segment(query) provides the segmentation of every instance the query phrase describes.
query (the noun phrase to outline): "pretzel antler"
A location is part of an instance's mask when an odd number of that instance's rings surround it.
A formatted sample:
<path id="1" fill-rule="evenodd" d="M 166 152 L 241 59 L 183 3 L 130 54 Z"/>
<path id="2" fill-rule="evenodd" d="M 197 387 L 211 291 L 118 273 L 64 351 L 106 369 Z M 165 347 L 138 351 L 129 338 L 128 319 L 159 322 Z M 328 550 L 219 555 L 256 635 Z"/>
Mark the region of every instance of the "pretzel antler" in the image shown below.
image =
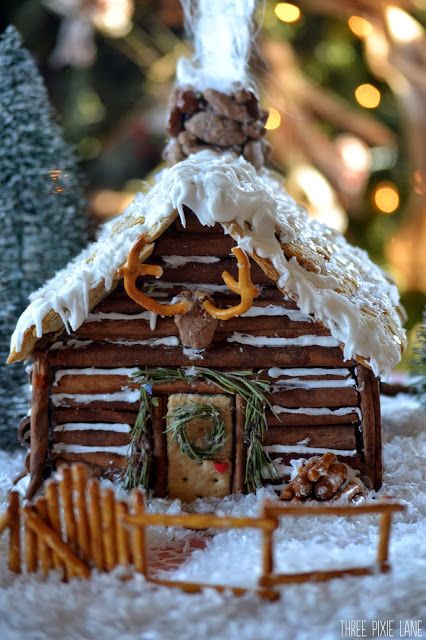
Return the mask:
<path id="1" fill-rule="evenodd" d="M 148 310 L 162 316 L 172 316 L 185 313 L 190 310 L 191 304 L 189 301 L 183 301 L 172 304 L 161 304 L 152 298 L 146 295 L 137 288 L 136 283 L 137 278 L 141 275 L 153 275 L 157 278 L 162 277 L 163 271 L 162 266 L 141 263 L 139 259 L 142 248 L 150 241 L 142 234 L 133 244 L 129 252 L 126 263 L 118 270 L 118 276 L 124 277 L 124 286 L 127 293 L 136 303 Z"/>
<path id="2" fill-rule="evenodd" d="M 208 300 L 203 303 L 203 307 L 208 314 L 220 320 L 227 320 L 239 315 L 247 311 L 251 308 L 253 301 L 260 293 L 259 289 L 254 286 L 251 279 L 250 270 L 250 264 L 248 256 L 241 248 L 234 247 L 231 252 L 236 256 L 238 263 L 239 276 L 237 281 L 226 271 L 222 273 L 222 278 L 231 291 L 241 296 L 241 301 L 239 305 L 224 309 L 217 308 Z"/>

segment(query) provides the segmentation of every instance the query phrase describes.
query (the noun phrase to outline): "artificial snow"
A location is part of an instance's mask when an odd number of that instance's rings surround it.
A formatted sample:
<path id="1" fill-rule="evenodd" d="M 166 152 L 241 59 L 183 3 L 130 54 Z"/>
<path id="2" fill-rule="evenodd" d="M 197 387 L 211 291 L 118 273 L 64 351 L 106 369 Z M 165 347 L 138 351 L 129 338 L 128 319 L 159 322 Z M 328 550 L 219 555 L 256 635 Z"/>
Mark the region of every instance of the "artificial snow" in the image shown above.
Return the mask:
<path id="1" fill-rule="evenodd" d="M 424 461 L 426 446 L 426 415 L 411 396 L 400 395 L 394 398 L 383 398 L 384 448 L 385 471 L 384 484 L 378 496 L 390 496 L 406 505 L 407 512 L 395 515 L 390 549 L 391 573 L 360 578 L 346 578 L 325 583 L 286 586 L 282 589 L 280 601 L 271 604 L 250 593 L 240 598 L 206 589 L 202 594 L 186 595 L 177 590 L 149 585 L 140 575 L 124 582 L 119 579 L 120 571 L 110 574 L 98 574 L 88 581 L 73 580 L 63 585 L 54 573 L 44 581 L 37 577 L 11 574 L 6 567 L 5 537 L 0 539 L 0 640 L 176 640 L 329 640 L 341 638 L 340 619 L 395 620 L 396 632 L 399 620 L 420 620 L 426 609 L 426 581 L 424 576 L 426 527 L 426 468 Z M 322 518 L 286 519 L 276 534 L 276 562 L 279 570 L 294 571 L 368 564 L 374 559 L 378 530 L 375 517 L 361 516 L 357 518 Z M 211 539 L 204 550 L 196 550 L 183 566 L 167 574 L 169 578 L 230 584 L 254 587 L 259 573 L 260 556 L 259 533 L 246 529 L 220 532 Z M 191 508 L 199 512 L 215 511 L 230 515 L 257 515 L 264 499 L 273 497 L 272 489 L 265 488 L 252 495 L 196 501 Z M 21 470 L 24 455 L 0 453 L 0 509 L 4 508 L 13 477 Z M 162 547 L 185 542 L 186 534 L 178 530 L 155 529 L 150 543 Z M 177 513 L 188 509 L 176 501 L 154 499 L 149 510 Z M 22 480 L 17 487 L 23 490 L 27 480 Z M 367 499 L 375 499 L 378 495 L 371 491 Z M 426 624 L 423 618 L 423 636 Z"/>

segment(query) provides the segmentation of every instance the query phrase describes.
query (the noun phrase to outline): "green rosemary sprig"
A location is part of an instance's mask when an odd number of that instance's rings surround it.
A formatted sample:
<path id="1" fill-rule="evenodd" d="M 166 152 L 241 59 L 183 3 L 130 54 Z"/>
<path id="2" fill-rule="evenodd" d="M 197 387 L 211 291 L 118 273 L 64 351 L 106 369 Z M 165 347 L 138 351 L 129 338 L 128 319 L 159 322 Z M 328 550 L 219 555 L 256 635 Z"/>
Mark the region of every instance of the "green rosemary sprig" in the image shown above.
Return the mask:
<path id="1" fill-rule="evenodd" d="M 132 430 L 129 457 L 124 480 L 124 485 L 127 490 L 140 486 L 147 487 L 149 480 L 152 464 L 152 453 L 150 443 L 150 433 L 148 425 L 151 419 L 151 414 L 152 404 L 155 399 L 151 398 L 149 385 L 142 384 L 140 390 L 140 405 L 137 417 Z"/>

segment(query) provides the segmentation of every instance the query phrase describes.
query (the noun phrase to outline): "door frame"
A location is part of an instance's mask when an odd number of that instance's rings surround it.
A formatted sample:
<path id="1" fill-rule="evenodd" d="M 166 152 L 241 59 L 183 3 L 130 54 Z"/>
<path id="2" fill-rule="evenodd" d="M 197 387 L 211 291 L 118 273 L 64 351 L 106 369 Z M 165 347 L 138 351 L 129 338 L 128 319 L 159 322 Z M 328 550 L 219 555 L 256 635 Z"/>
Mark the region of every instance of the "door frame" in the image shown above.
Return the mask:
<path id="1" fill-rule="evenodd" d="M 154 394 L 157 401 L 152 410 L 152 438 L 153 468 L 151 486 L 156 497 L 167 497 L 168 471 L 167 438 L 165 431 L 166 424 L 164 419 L 167 414 L 168 396 L 176 393 L 183 393 L 207 395 L 228 395 L 234 397 L 233 434 L 233 445 L 231 453 L 232 474 L 231 479 L 231 493 L 245 493 L 245 471 L 247 455 L 247 447 L 244 441 L 245 404 L 243 398 L 238 394 L 225 393 L 221 388 L 212 386 L 207 390 L 205 383 L 186 383 L 184 389 L 181 382 L 176 390 L 169 385 L 163 390 L 156 388 Z"/>

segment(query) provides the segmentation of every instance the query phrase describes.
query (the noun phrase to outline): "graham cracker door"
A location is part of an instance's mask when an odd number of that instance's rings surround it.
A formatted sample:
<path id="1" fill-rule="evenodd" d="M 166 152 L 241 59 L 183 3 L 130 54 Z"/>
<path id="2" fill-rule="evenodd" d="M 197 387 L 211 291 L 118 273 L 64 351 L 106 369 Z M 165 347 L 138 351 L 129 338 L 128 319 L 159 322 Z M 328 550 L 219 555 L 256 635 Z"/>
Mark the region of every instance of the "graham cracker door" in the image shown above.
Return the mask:
<path id="1" fill-rule="evenodd" d="M 189 502 L 197 498 L 210 496 L 223 497 L 231 493 L 232 467 L 231 457 L 233 448 L 233 422 L 234 398 L 226 395 L 208 395 L 179 393 L 170 395 L 168 399 L 167 415 L 172 416 L 178 407 L 194 403 L 212 405 L 218 409 L 225 425 L 226 439 L 221 451 L 217 453 L 214 460 L 204 460 L 200 463 L 181 452 L 179 446 L 171 433 L 167 432 L 168 476 L 168 485 L 167 492 L 169 497 L 176 498 Z M 211 428 L 211 423 L 204 419 L 197 419 L 187 423 L 186 432 L 188 439 L 197 442 L 202 446 L 203 437 Z"/>

